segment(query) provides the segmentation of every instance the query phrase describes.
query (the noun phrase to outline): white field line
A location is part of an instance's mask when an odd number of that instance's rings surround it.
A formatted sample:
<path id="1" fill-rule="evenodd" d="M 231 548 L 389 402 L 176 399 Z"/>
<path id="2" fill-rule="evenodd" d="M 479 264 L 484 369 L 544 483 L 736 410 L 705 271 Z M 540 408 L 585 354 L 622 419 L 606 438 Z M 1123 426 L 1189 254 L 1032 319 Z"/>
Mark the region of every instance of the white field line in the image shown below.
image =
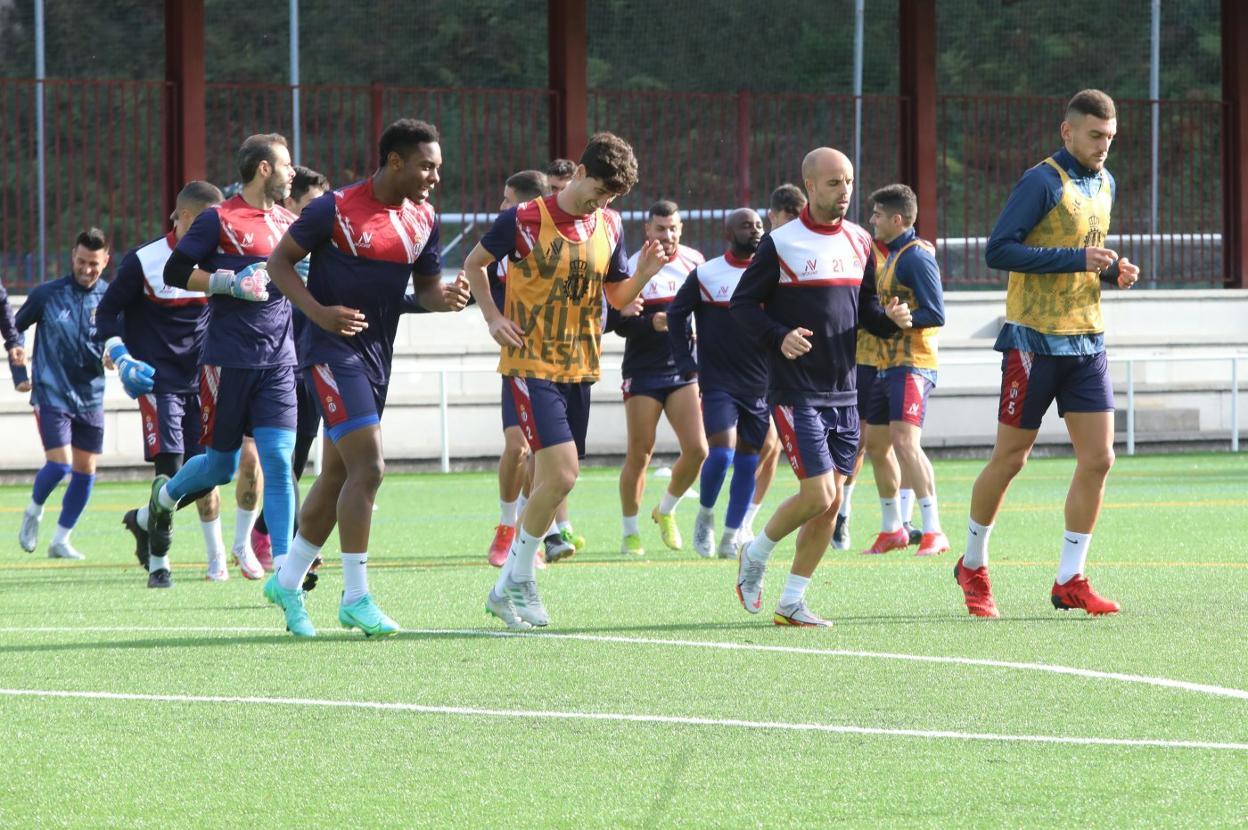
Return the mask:
<path id="1" fill-rule="evenodd" d="M 172 703 L 247 704 L 358 709 L 486 718 L 569 720 L 736 728 L 752 730 L 784 731 L 976 741 L 1143 748 L 1196 749 L 1228 751 L 1248 751 L 1248 743 L 1235 743 L 1149 739 L 1126 739 L 1068 736 L 1017 735 L 936 730 L 892 729 L 816 723 L 802 723 L 601 712 L 514 710 L 451 706 L 434 706 L 397 702 L 385 702 L 242 696 L 202 696 L 122 693 L 95 691 L 0 689 L 0 695 L 11 697 L 56 698 Z"/>

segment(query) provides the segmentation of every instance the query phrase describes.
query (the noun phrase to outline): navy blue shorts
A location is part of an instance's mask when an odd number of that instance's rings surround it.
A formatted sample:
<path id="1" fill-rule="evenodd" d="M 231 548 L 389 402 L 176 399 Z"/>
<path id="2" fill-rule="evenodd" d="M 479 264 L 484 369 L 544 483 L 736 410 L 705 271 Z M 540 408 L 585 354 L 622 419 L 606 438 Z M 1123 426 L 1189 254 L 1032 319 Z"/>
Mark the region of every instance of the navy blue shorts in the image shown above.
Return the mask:
<path id="1" fill-rule="evenodd" d="M 314 390 L 316 404 L 325 424 L 326 432 L 335 443 L 349 433 L 370 426 L 379 424 L 384 409 L 388 387 L 375 384 L 365 373 L 353 367 L 340 364 L 315 364 L 305 370 L 305 382 Z"/>
<path id="2" fill-rule="evenodd" d="M 702 389 L 701 401 L 702 419 L 706 435 L 711 436 L 736 427 L 738 441 L 748 444 L 759 450 L 765 441 L 769 428 L 770 410 L 764 398 L 739 396 L 726 391 Z"/>
<path id="3" fill-rule="evenodd" d="M 795 473 L 800 480 L 825 474 L 834 469 L 847 476 L 853 474 L 859 436 L 859 415 L 856 407 L 774 406 L 773 411 L 782 446 Z"/>
<path id="4" fill-rule="evenodd" d="M 34 412 L 43 447 L 47 451 L 66 446 L 96 454 L 101 454 L 103 450 L 104 428 L 104 414 L 102 410 L 82 413 L 71 413 L 61 410 L 34 405 Z"/>
<path id="5" fill-rule="evenodd" d="M 297 419 L 296 432 L 299 437 L 314 437 L 319 433 L 321 422 L 321 414 L 316 402 L 316 398 L 305 377 L 296 377 L 296 391 Z"/>
<path id="6" fill-rule="evenodd" d="M 652 398 L 665 405 L 667 399 L 673 392 L 697 382 L 695 377 L 687 379 L 679 375 L 640 375 L 624 379 L 621 387 L 625 401 L 634 396 L 644 396 Z"/>
<path id="7" fill-rule="evenodd" d="M 1056 398 L 1059 417 L 1069 412 L 1105 412 L 1114 410 L 1113 392 L 1105 353 L 1076 356 L 1051 356 L 1011 349 L 1004 354 L 1002 362 L 1002 383 L 999 407 L 999 420 L 1002 424 L 1024 429 L 1038 429 L 1049 407 Z"/>
<path id="8" fill-rule="evenodd" d="M 924 425 L 928 397 L 935 384 L 932 372 L 903 366 L 881 370 L 874 382 L 874 387 L 868 408 L 860 413 L 868 425 L 875 426 L 886 426 L 892 422 L 904 422 L 920 428 Z"/>
<path id="9" fill-rule="evenodd" d="M 151 463 L 159 453 L 183 454 L 184 461 L 204 451 L 200 441 L 201 424 L 199 396 L 195 393 L 148 393 L 139 397 L 138 401 L 143 433 L 145 460 Z"/>
<path id="10" fill-rule="evenodd" d="M 875 366 L 867 364 L 856 364 L 856 384 L 858 399 L 857 404 L 860 415 L 864 417 L 870 411 L 875 380 L 879 372 Z"/>
<path id="11" fill-rule="evenodd" d="M 288 366 L 254 369 L 202 365 L 200 371 L 201 444 L 217 451 L 231 453 L 240 448 L 244 434 L 251 435 L 258 428 L 270 427 L 294 431 L 297 420 L 294 367 Z"/>
<path id="12" fill-rule="evenodd" d="M 503 384 L 512 397 L 512 405 L 517 421 L 533 451 L 571 441 L 575 443 L 578 458 L 584 458 L 590 406 L 590 382 L 562 383 L 537 379 L 506 376 Z"/>
<path id="13" fill-rule="evenodd" d="M 520 426 L 520 422 L 516 407 L 510 378 L 504 375 L 501 379 L 501 405 L 503 430 Z"/>

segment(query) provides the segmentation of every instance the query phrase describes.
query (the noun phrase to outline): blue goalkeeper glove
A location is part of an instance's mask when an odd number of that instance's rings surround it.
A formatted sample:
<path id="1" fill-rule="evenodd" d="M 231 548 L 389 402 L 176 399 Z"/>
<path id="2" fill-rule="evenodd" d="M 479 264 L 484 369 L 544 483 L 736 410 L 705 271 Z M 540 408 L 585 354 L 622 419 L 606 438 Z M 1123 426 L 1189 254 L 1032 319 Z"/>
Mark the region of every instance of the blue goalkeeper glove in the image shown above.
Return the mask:
<path id="1" fill-rule="evenodd" d="M 310 270 L 310 257 L 306 257 L 293 265 L 295 269 L 305 284 L 307 283 Z"/>
<path id="2" fill-rule="evenodd" d="M 210 275 L 207 294 L 226 295 L 242 300 L 254 302 L 268 301 L 269 295 L 267 289 L 270 279 L 262 263 L 255 263 L 236 273 L 228 270 L 219 270 Z"/>
<path id="3" fill-rule="evenodd" d="M 134 399 L 153 390 L 155 370 L 150 364 L 134 358 L 129 353 L 121 339 L 113 336 L 105 344 L 108 355 L 113 362 L 126 393 Z"/>

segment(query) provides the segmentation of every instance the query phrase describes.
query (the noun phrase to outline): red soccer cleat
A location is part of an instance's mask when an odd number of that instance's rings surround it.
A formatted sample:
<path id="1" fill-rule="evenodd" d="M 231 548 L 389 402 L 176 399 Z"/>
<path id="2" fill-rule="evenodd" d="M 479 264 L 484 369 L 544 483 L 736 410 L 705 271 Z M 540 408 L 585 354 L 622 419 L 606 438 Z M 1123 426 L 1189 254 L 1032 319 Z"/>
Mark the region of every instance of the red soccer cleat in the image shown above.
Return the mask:
<path id="1" fill-rule="evenodd" d="M 959 559 L 954 568 L 955 579 L 962 589 L 968 612 L 974 616 L 995 618 L 1000 616 L 991 592 L 991 587 L 986 566 L 973 570 L 964 567 L 962 558 Z"/>
<path id="2" fill-rule="evenodd" d="M 909 544 L 909 534 L 903 527 L 891 532 L 881 532 L 871 547 L 860 552 L 864 555 L 874 555 L 883 554 L 893 550 L 906 548 Z"/>
<path id="3" fill-rule="evenodd" d="M 947 538 L 943 532 L 934 532 L 930 533 L 923 533 L 915 556 L 932 556 L 941 554 L 950 550 L 950 544 Z"/>
<path id="4" fill-rule="evenodd" d="M 490 565 L 501 568 L 506 561 L 516 533 L 516 527 L 499 524 L 496 528 L 494 539 L 489 549 L 488 560 Z"/>
<path id="5" fill-rule="evenodd" d="M 1052 589 L 1051 600 L 1056 610 L 1067 610 L 1081 608 L 1091 615 L 1100 615 L 1118 613 L 1121 609 L 1119 603 L 1103 598 L 1094 591 L 1086 579 L 1080 573 L 1064 584 L 1055 583 Z"/>
<path id="6" fill-rule="evenodd" d="M 253 551 L 257 560 L 266 573 L 272 573 L 274 569 L 271 538 L 267 533 L 261 533 L 253 527 L 250 537 Z"/>

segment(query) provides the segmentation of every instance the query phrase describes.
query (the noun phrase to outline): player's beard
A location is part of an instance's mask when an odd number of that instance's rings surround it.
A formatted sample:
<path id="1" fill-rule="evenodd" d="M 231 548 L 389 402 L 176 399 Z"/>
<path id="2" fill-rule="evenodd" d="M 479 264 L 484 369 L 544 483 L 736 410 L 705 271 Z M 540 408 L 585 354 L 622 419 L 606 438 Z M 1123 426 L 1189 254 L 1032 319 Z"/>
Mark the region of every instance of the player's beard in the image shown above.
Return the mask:
<path id="1" fill-rule="evenodd" d="M 268 199 L 275 203 L 280 203 L 290 194 L 290 185 L 289 181 L 283 181 L 279 175 L 275 173 L 266 179 L 265 184 L 265 194 Z"/>

